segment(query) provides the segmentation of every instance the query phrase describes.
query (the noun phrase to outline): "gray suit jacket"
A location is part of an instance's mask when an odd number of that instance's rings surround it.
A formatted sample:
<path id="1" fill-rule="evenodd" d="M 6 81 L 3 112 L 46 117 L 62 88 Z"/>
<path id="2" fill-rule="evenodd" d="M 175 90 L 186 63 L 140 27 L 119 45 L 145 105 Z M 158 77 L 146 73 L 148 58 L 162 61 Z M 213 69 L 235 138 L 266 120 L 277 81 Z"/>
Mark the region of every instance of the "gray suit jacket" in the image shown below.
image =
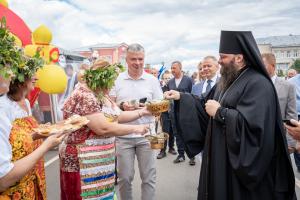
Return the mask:
<path id="1" fill-rule="evenodd" d="M 202 93 L 203 86 L 205 81 L 202 81 L 198 83 L 194 85 L 193 85 L 192 89 L 191 94 L 196 95 L 200 97 Z"/>
<path id="2" fill-rule="evenodd" d="M 201 97 L 203 89 L 203 88 L 205 81 L 206 80 L 203 80 L 198 83 L 194 85 L 193 85 L 192 89 L 191 94 L 196 95 L 200 97 Z M 217 83 L 220 79 L 220 78 L 218 75 L 216 81 Z M 207 94 L 209 91 L 204 92 Z"/>
<path id="3" fill-rule="evenodd" d="M 298 117 L 296 107 L 296 95 L 295 88 L 292 84 L 285 80 L 279 77 L 276 77 L 275 82 L 274 84 L 277 92 L 280 106 L 281 110 L 281 114 L 283 119 L 297 119 Z M 288 145 L 294 147 L 296 142 L 297 141 L 292 140 L 291 137 L 287 134 Z"/>

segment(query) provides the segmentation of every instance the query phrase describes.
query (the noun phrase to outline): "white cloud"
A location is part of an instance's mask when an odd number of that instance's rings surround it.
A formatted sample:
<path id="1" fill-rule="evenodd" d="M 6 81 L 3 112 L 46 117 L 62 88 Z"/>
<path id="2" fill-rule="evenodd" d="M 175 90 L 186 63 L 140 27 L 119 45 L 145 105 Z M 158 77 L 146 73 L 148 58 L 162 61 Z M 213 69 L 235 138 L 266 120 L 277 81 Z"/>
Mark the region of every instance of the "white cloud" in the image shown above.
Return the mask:
<path id="1" fill-rule="evenodd" d="M 18 0 L 10 0 L 9 4 L 11 9 L 21 16 L 32 30 L 41 24 L 47 25 L 53 31 L 53 44 L 69 49 L 99 43 L 116 43 L 123 42 L 130 43 L 137 42 L 143 44 L 146 50 L 146 62 L 155 64 L 165 61 L 167 67 L 174 60 L 181 60 L 186 69 L 195 69 L 199 61 L 206 55 L 217 55 L 220 29 L 235 30 L 251 30 L 257 38 L 274 35 L 300 34 L 299 18 L 300 0 L 263 0 L 248 1 L 218 0 L 154 0 L 150 1 L 146 0 L 133 1 L 127 0 L 49 0 L 28 0 L 24 1 Z"/>

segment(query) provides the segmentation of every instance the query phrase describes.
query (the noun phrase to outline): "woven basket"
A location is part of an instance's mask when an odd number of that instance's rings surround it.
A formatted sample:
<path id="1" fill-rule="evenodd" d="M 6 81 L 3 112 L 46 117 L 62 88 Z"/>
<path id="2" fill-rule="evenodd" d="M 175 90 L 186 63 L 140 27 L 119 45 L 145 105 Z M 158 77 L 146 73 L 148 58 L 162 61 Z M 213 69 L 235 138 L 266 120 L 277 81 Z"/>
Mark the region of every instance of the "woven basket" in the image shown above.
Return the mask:
<path id="1" fill-rule="evenodd" d="M 150 143 L 151 147 L 151 149 L 163 149 L 164 147 L 164 143 Z"/>
<path id="2" fill-rule="evenodd" d="M 154 139 L 156 140 L 150 140 L 151 149 L 162 149 L 164 148 L 164 144 L 165 142 L 169 137 L 170 136 L 166 133 L 162 133 L 164 134 L 164 138 Z"/>
<path id="3" fill-rule="evenodd" d="M 146 105 L 147 109 L 155 116 L 159 116 L 162 112 L 165 112 L 169 110 L 170 103 L 169 100 L 163 100 L 159 101 L 147 102 Z"/>

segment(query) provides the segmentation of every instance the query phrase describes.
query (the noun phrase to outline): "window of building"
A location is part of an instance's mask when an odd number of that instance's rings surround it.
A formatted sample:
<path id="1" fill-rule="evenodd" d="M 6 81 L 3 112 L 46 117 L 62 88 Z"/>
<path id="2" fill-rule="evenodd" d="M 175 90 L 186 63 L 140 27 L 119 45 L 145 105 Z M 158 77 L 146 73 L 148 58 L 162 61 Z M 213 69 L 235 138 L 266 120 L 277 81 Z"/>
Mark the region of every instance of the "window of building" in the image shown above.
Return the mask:
<path id="1" fill-rule="evenodd" d="M 298 50 L 294 50 L 293 53 L 293 57 L 297 58 L 299 55 L 299 51 Z"/>
<path id="2" fill-rule="evenodd" d="M 297 51 L 298 50 L 293 50 L 293 52 L 292 57 L 296 57 Z"/>
<path id="3" fill-rule="evenodd" d="M 283 51 L 280 52 L 280 57 L 282 58 L 286 56 L 284 54 L 286 53 Z"/>
<path id="4" fill-rule="evenodd" d="M 291 51 L 286 51 L 286 57 L 290 58 L 291 56 Z"/>

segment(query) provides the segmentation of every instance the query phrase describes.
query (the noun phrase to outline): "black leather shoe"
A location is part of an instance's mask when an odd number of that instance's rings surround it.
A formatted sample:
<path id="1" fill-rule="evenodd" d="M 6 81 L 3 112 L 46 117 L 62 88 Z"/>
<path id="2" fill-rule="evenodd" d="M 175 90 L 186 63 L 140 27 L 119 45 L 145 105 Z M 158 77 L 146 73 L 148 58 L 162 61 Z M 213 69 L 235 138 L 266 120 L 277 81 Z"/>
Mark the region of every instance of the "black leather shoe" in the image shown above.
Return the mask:
<path id="1" fill-rule="evenodd" d="M 195 159 L 196 158 L 191 158 L 189 162 L 189 165 L 194 166 L 196 164 Z"/>
<path id="2" fill-rule="evenodd" d="M 184 162 L 185 160 L 185 158 L 184 157 L 179 155 L 179 156 L 172 162 L 176 164 L 177 163 Z"/>
<path id="3" fill-rule="evenodd" d="M 166 153 L 163 151 L 162 151 L 157 155 L 157 159 L 161 159 L 165 157 L 166 157 Z"/>
<path id="4" fill-rule="evenodd" d="M 177 155 L 177 152 L 174 150 L 176 149 L 170 148 L 168 152 L 169 153 L 175 155 Z"/>

